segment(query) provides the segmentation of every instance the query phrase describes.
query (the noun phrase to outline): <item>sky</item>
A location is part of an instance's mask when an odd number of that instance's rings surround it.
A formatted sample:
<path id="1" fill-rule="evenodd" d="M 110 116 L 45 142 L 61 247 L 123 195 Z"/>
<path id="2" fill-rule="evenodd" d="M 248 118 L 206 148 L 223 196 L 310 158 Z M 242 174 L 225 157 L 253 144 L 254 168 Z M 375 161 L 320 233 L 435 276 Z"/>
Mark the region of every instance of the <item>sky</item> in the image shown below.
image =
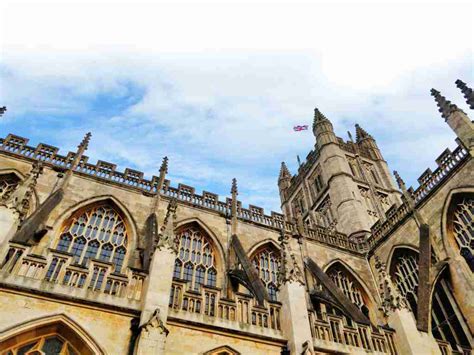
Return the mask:
<path id="1" fill-rule="evenodd" d="M 318 107 L 333 123 L 337 135 L 346 139 L 356 122 L 374 136 L 392 170 L 398 170 L 408 185 L 417 186 L 416 178 L 429 167 L 436 168 L 435 160 L 446 147 L 454 148 L 456 137 L 441 117 L 429 92 L 432 86 L 473 117 L 454 81 L 459 78 L 474 87 L 474 8 L 471 2 L 436 1 L 360 2 L 321 1 L 291 2 L 228 1 L 210 2 L 111 1 L 99 0 L 49 2 L 0 0 L 0 106 L 7 105 L 8 111 L 0 120 L 0 136 L 10 133 L 29 138 L 32 146 L 41 142 L 57 146 L 63 154 L 74 150 L 86 132 L 92 131 L 92 138 L 87 155 L 93 164 L 99 159 L 117 164 L 121 172 L 127 167 L 143 171 L 148 179 L 157 174 L 163 155 L 170 157 L 168 177 L 174 187 L 179 183 L 195 186 L 197 192 L 208 191 L 229 197 L 232 177 L 238 179 L 240 199 L 245 207 L 249 204 L 264 207 L 267 213 L 280 210 L 277 182 L 281 161 L 285 161 L 293 174 L 297 169 L 297 155 L 304 159 L 315 143 L 311 128 L 314 107 Z M 309 131 L 293 132 L 293 125 L 310 125 Z"/>

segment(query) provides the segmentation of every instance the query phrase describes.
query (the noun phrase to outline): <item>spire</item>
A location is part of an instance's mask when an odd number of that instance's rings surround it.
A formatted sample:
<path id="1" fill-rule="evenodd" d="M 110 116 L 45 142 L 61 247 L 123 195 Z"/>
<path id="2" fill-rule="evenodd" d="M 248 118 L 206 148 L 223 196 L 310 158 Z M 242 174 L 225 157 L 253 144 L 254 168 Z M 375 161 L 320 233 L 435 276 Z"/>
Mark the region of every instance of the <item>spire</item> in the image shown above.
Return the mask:
<path id="1" fill-rule="evenodd" d="M 316 123 L 325 120 L 329 120 L 324 116 L 325 115 L 321 113 L 318 108 L 315 108 L 314 111 L 313 130 L 316 124 Z"/>
<path id="2" fill-rule="evenodd" d="M 362 140 L 366 138 L 374 138 L 364 130 L 359 124 L 355 124 L 356 132 L 356 142 L 360 142 Z"/>
<path id="3" fill-rule="evenodd" d="M 281 166 L 281 167 L 279 175 L 279 181 L 282 180 L 286 179 L 291 178 L 291 174 L 284 161 L 283 163 L 282 161 Z"/>
<path id="4" fill-rule="evenodd" d="M 234 198 L 234 196 L 238 195 L 237 182 L 236 178 L 233 178 L 232 181 L 231 193 L 233 198 Z"/>
<path id="5" fill-rule="evenodd" d="M 80 162 L 84 153 L 88 148 L 91 136 L 91 132 L 88 132 L 80 143 L 72 161 L 71 164 L 67 170 L 65 176 L 63 180 L 59 185 L 59 189 L 64 189 L 67 185 L 72 175 L 72 172 L 76 169 Z"/>
<path id="6" fill-rule="evenodd" d="M 474 109 L 474 94 L 473 90 L 466 85 L 466 83 L 465 83 L 459 79 L 455 81 L 457 88 L 461 89 L 462 94 L 463 93 L 467 103 L 471 109 Z"/>
<path id="7" fill-rule="evenodd" d="M 2 106 L 4 107 L 0 107 L 0 117 L 3 116 L 3 115 L 7 110 L 6 106 Z"/>
<path id="8" fill-rule="evenodd" d="M 431 89 L 431 95 L 434 97 L 437 104 L 439 108 L 439 111 L 444 119 L 447 120 L 448 118 L 453 112 L 458 111 L 462 111 L 454 104 L 453 104 L 443 96 L 440 93 L 440 92 L 434 89 Z"/>
<path id="9" fill-rule="evenodd" d="M 165 175 L 168 171 L 168 160 L 169 160 L 167 156 L 166 155 L 163 159 L 162 164 L 159 170 L 161 176 L 161 174 Z"/>

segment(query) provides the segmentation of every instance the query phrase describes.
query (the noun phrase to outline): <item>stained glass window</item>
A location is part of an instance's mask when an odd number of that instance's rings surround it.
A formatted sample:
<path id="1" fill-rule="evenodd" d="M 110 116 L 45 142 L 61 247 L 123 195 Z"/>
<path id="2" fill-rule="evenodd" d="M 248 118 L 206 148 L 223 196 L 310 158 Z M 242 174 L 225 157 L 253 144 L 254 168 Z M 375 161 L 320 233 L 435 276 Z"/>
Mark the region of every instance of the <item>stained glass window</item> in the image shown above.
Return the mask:
<path id="1" fill-rule="evenodd" d="M 104 261 L 111 261 L 111 257 L 114 264 L 116 272 L 120 272 L 125 259 L 128 237 L 125 224 L 119 213 L 111 206 L 106 204 L 94 206 L 86 210 L 79 215 L 73 217 L 69 224 L 65 227 L 60 237 L 57 245 L 57 249 L 63 251 L 73 253 L 76 262 L 86 264 L 89 259 L 94 258 L 98 258 Z"/>
<path id="2" fill-rule="evenodd" d="M 464 258 L 473 272 L 474 270 L 474 198 L 470 197 L 465 197 L 458 203 L 454 212 L 453 221 L 453 229 L 455 240 L 459 248 L 461 254 Z"/>

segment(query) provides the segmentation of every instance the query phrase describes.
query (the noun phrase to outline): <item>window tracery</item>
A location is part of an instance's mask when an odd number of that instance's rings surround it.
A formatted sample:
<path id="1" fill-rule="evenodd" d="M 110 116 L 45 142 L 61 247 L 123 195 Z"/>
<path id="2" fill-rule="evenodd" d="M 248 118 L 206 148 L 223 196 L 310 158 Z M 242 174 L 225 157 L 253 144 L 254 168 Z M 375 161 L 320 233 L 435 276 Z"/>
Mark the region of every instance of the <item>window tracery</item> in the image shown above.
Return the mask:
<path id="1" fill-rule="evenodd" d="M 252 260 L 253 263 L 256 268 L 261 279 L 267 290 L 270 300 L 275 301 L 277 300 L 278 281 L 278 272 L 280 267 L 281 259 L 280 252 L 274 248 L 267 247 L 256 253 Z"/>
<path id="2" fill-rule="evenodd" d="M 10 355 L 34 355 L 47 354 L 70 355 L 77 355 L 81 353 L 73 347 L 72 344 L 67 341 L 61 337 L 57 335 L 48 335 L 35 339 L 19 345 L 16 345 L 8 349 L 1 354 Z"/>
<path id="3" fill-rule="evenodd" d="M 432 299 L 431 322 L 431 328 L 434 338 L 449 342 L 454 349 L 462 350 L 457 345 L 470 346 L 467 333 L 463 329 L 468 329 L 464 319 L 459 309 L 452 293 L 451 287 L 445 272 L 438 280 L 434 288 Z M 401 248 L 396 250 L 392 258 L 390 273 L 401 295 L 405 297 L 415 317 L 417 316 L 417 292 L 419 283 L 418 272 L 418 253 L 408 248 Z"/>
<path id="4" fill-rule="evenodd" d="M 362 288 L 357 281 L 344 267 L 338 263 L 333 265 L 327 270 L 327 274 L 339 289 L 341 289 L 347 298 L 353 303 L 366 313 L 367 313 L 368 309 L 365 293 Z"/>
<path id="5" fill-rule="evenodd" d="M 72 254 L 76 263 L 84 265 L 91 259 L 97 259 L 107 262 L 112 262 L 116 272 L 121 272 L 126 255 L 128 238 L 126 227 L 124 221 L 118 212 L 114 208 L 107 204 L 91 207 L 72 219 L 64 229 L 60 236 L 56 249 L 60 251 L 67 252 Z"/>
<path id="6" fill-rule="evenodd" d="M 453 214 L 453 234 L 461 255 L 463 256 L 471 270 L 474 272 L 474 198 L 470 196 L 465 196 L 457 205 Z"/>
<path id="7" fill-rule="evenodd" d="M 193 226 L 185 229 L 178 234 L 179 245 L 178 246 L 178 255 L 175 261 L 175 265 L 173 275 L 174 278 L 180 279 L 189 282 L 191 288 L 197 291 L 200 290 L 201 285 L 205 285 L 213 287 L 217 287 L 217 278 L 216 257 L 210 241 L 201 230 Z"/>
<path id="8" fill-rule="evenodd" d="M 8 174 L 0 175 L 0 201 L 2 200 L 6 200 L 16 188 L 18 185 L 20 181 L 18 177 L 15 174 L 12 173 Z"/>

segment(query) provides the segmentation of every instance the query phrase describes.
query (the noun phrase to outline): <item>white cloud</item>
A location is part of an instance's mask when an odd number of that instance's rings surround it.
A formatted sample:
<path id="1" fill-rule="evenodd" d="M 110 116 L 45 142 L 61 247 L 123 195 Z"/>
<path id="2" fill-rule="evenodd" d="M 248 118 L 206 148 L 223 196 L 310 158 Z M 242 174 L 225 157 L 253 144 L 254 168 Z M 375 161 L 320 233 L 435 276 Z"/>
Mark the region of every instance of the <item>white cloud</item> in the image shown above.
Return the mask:
<path id="1" fill-rule="evenodd" d="M 9 108 L 8 115 L 11 120 L 24 113 L 58 114 L 84 116 L 84 122 L 76 122 L 72 132 L 62 129 L 60 137 L 66 146 L 74 134 L 90 128 L 95 133 L 90 155 L 105 160 L 133 165 L 151 175 L 156 171 L 162 156 L 170 155 L 172 180 L 205 187 L 212 186 L 227 196 L 231 177 L 238 177 L 243 201 L 277 209 L 279 204 L 276 183 L 280 160 L 290 160 L 290 167 L 296 171 L 296 153 L 304 158 L 315 142 L 312 133 L 291 133 L 293 124 L 311 124 L 313 107 L 317 106 L 331 118 L 340 137 L 357 121 L 376 137 L 390 163 L 408 177 L 409 184 L 455 139 L 438 113 L 428 91 L 433 85 L 464 108 L 462 98 L 453 81 L 459 77 L 472 82 L 473 22 L 472 5 L 468 3 L 320 3 L 197 3 L 115 2 L 103 1 L 40 3 L 6 1 L 2 6 L 0 43 L 2 53 L 1 96 Z M 109 116 L 88 117 L 95 114 L 87 109 L 91 99 L 101 95 L 121 97 L 128 91 L 127 82 L 143 89 L 143 98 L 135 104 Z M 430 137 L 430 149 L 425 149 L 426 137 Z"/>

